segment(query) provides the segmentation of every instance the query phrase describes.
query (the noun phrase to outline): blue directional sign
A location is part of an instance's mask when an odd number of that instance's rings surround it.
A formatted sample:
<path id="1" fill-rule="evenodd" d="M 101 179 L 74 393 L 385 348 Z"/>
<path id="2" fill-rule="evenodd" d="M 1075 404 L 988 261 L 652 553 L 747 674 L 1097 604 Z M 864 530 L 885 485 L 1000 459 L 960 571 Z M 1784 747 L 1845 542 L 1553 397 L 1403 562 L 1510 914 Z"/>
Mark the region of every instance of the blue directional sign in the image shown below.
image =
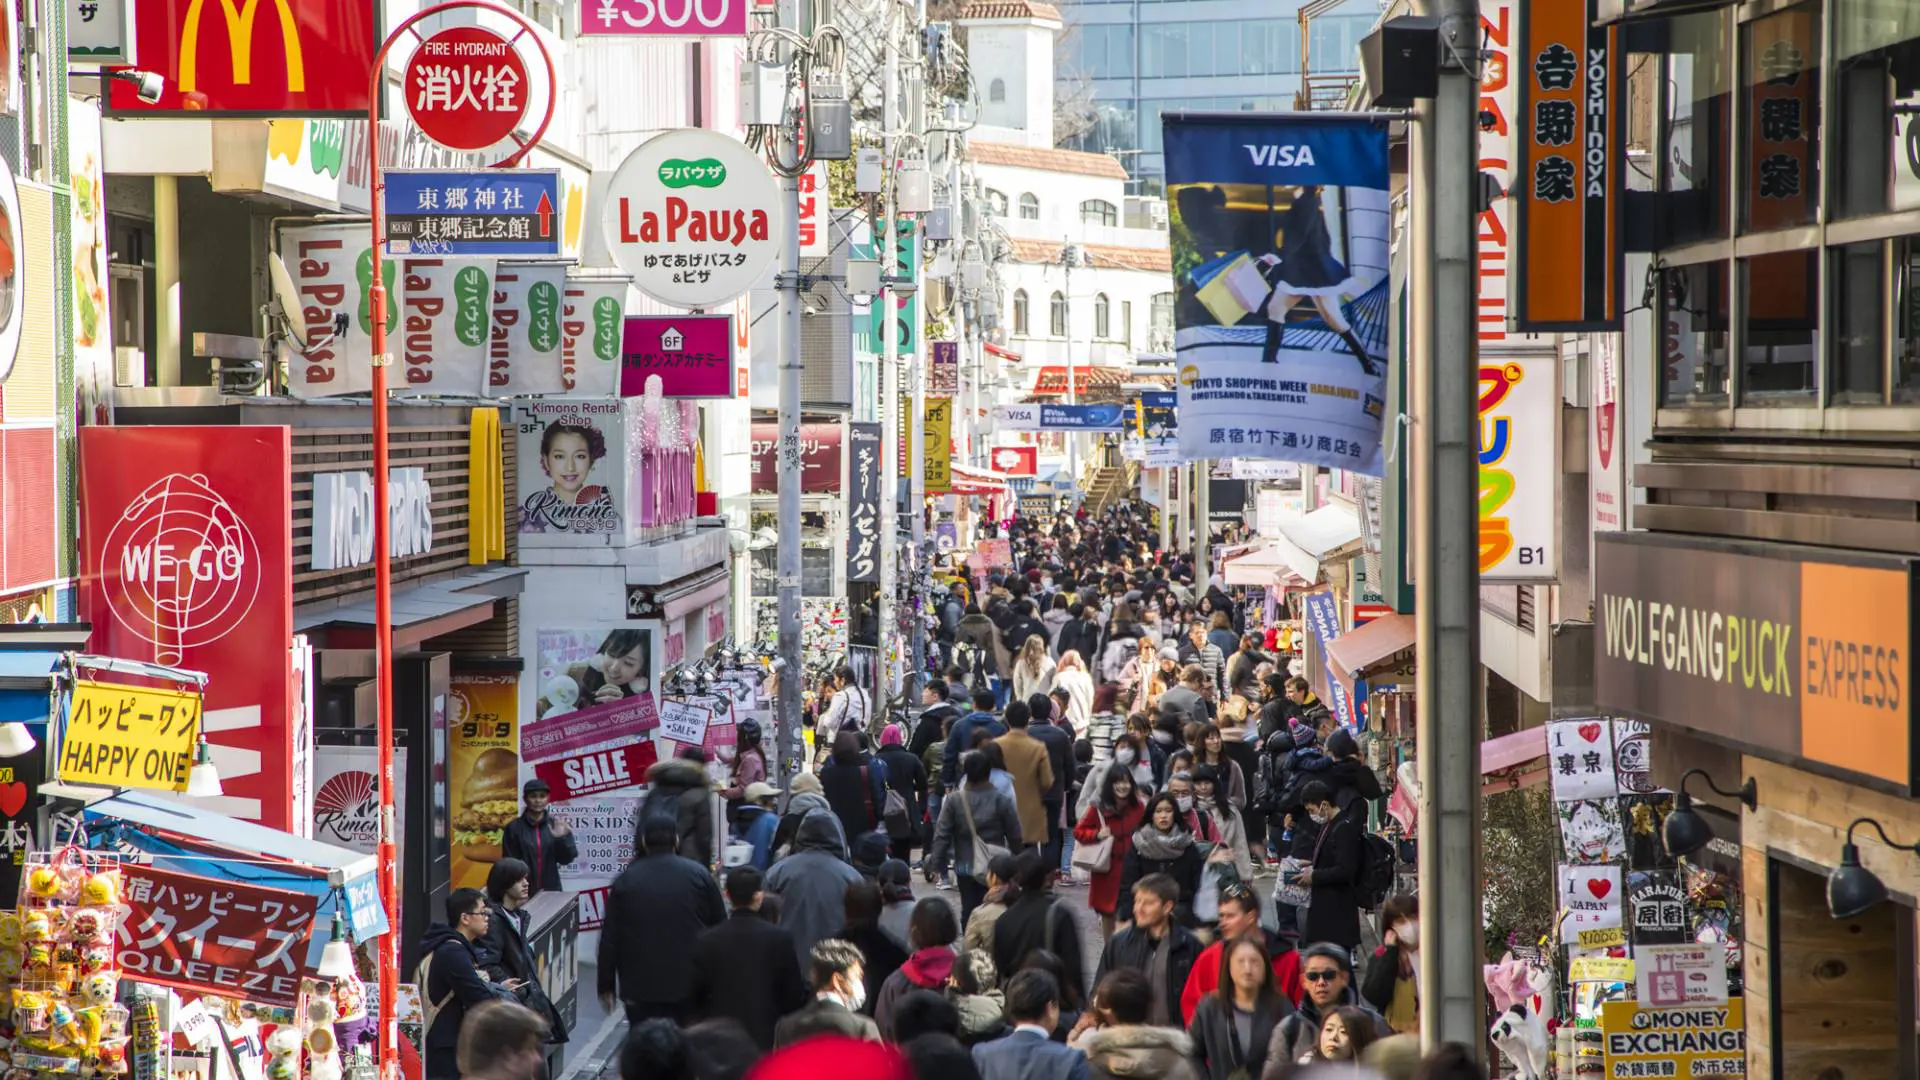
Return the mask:
<path id="1" fill-rule="evenodd" d="M 481 170 L 395 170 L 383 172 L 387 246 L 389 254 L 421 256 L 473 256 L 558 257 L 561 253 L 562 214 L 558 170 L 485 169 Z"/>

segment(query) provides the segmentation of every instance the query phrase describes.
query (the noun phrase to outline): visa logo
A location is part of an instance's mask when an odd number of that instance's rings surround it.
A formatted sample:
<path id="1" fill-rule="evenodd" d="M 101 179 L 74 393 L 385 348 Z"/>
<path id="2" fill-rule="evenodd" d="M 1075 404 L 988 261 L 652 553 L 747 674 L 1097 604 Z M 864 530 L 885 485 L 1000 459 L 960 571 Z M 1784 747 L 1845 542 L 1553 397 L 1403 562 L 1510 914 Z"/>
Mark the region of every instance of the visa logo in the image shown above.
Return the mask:
<path id="1" fill-rule="evenodd" d="M 1301 167 L 1314 165 L 1315 161 L 1311 146 L 1306 145 L 1256 144 L 1243 144 L 1254 164 L 1259 167 Z"/>

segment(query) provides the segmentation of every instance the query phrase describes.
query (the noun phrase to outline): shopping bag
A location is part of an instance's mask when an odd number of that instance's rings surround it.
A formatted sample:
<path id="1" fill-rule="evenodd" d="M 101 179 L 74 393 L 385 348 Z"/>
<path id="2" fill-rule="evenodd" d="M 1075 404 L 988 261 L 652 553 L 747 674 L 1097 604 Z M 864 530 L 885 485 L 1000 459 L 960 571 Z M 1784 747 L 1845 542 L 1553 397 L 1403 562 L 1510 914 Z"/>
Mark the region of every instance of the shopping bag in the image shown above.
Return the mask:
<path id="1" fill-rule="evenodd" d="M 1106 835 L 1090 844 L 1076 844 L 1071 859 L 1071 867 L 1084 871 L 1090 875 L 1103 873 L 1109 870 L 1111 863 L 1113 840 L 1112 835 Z"/>

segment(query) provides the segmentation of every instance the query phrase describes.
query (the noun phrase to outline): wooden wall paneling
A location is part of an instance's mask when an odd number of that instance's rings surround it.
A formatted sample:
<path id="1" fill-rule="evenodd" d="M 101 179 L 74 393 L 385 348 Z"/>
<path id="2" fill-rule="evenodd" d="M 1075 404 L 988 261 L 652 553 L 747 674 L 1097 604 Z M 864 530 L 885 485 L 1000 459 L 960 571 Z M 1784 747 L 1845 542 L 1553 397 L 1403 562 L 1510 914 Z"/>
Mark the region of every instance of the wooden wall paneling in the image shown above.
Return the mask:
<path id="1" fill-rule="evenodd" d="M 1768 946 L 1770 901 L 1768 876 L 1769 862 L 1766 850 L 1749 837 L 1742 835 L 1742 880 L 1745 938 L 1743 945 L 1743 972 L 1747 1057 L 1747 1075 L 1750 1080 L 1772 1080 L 1773 1068 L 1771 1000 L 1772 994 L 1772 953 Z"/>
<path id="2" fill-rule="evenodd" d="M 1773 1035 L 1781 1080 L 1877 1080 L 1898 1075 L 1899 1041 L 1914 1034 L 1897 1012 L 1899 978 L 1893 947 L 1896 915 L 1910 909 L 1886 903 L 1850 920 L 1835 920 L 1826 909 L 1824 876 L 1782 863 L 1775 870 L 1775 980 L 1770 990 L 1778 1003 L 1779 1028 Z"/>

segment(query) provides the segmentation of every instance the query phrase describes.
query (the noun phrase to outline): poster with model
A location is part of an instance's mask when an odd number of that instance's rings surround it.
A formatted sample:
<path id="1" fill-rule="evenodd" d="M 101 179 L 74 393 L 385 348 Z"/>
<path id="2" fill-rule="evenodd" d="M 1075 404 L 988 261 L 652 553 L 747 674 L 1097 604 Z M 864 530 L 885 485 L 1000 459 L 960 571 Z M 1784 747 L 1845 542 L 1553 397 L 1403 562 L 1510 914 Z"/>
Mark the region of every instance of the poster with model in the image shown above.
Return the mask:
<path id="1" fill-rule="evenodd" d="M 515 403 L 512 411 L 516 437 L 520 544 L 527 547 L 606 546 L 616 542 L 628 512 L 627 483 L 628 408 L 618 398 Z"/>
<path id="2" fill-rule="evenodd" d="M 1286 460 L 1381 475 L 1388 322 L 1389 166 L 1386 128 L 1372 120 L 1320 114 L 1170 116 L 1163 124 L 1174 278 L 1180 452 L 1188 460 L 1236 457 Z"/>
<path id="3" fill-rule="evenodd" d="M 453 830 L 449 887 L 482 887 L 493 863 L 502 857 L 503 830 L 520 812 L 519 673 L 456 672 L 452 675 L 448 733 L 448 788 Z"/>

